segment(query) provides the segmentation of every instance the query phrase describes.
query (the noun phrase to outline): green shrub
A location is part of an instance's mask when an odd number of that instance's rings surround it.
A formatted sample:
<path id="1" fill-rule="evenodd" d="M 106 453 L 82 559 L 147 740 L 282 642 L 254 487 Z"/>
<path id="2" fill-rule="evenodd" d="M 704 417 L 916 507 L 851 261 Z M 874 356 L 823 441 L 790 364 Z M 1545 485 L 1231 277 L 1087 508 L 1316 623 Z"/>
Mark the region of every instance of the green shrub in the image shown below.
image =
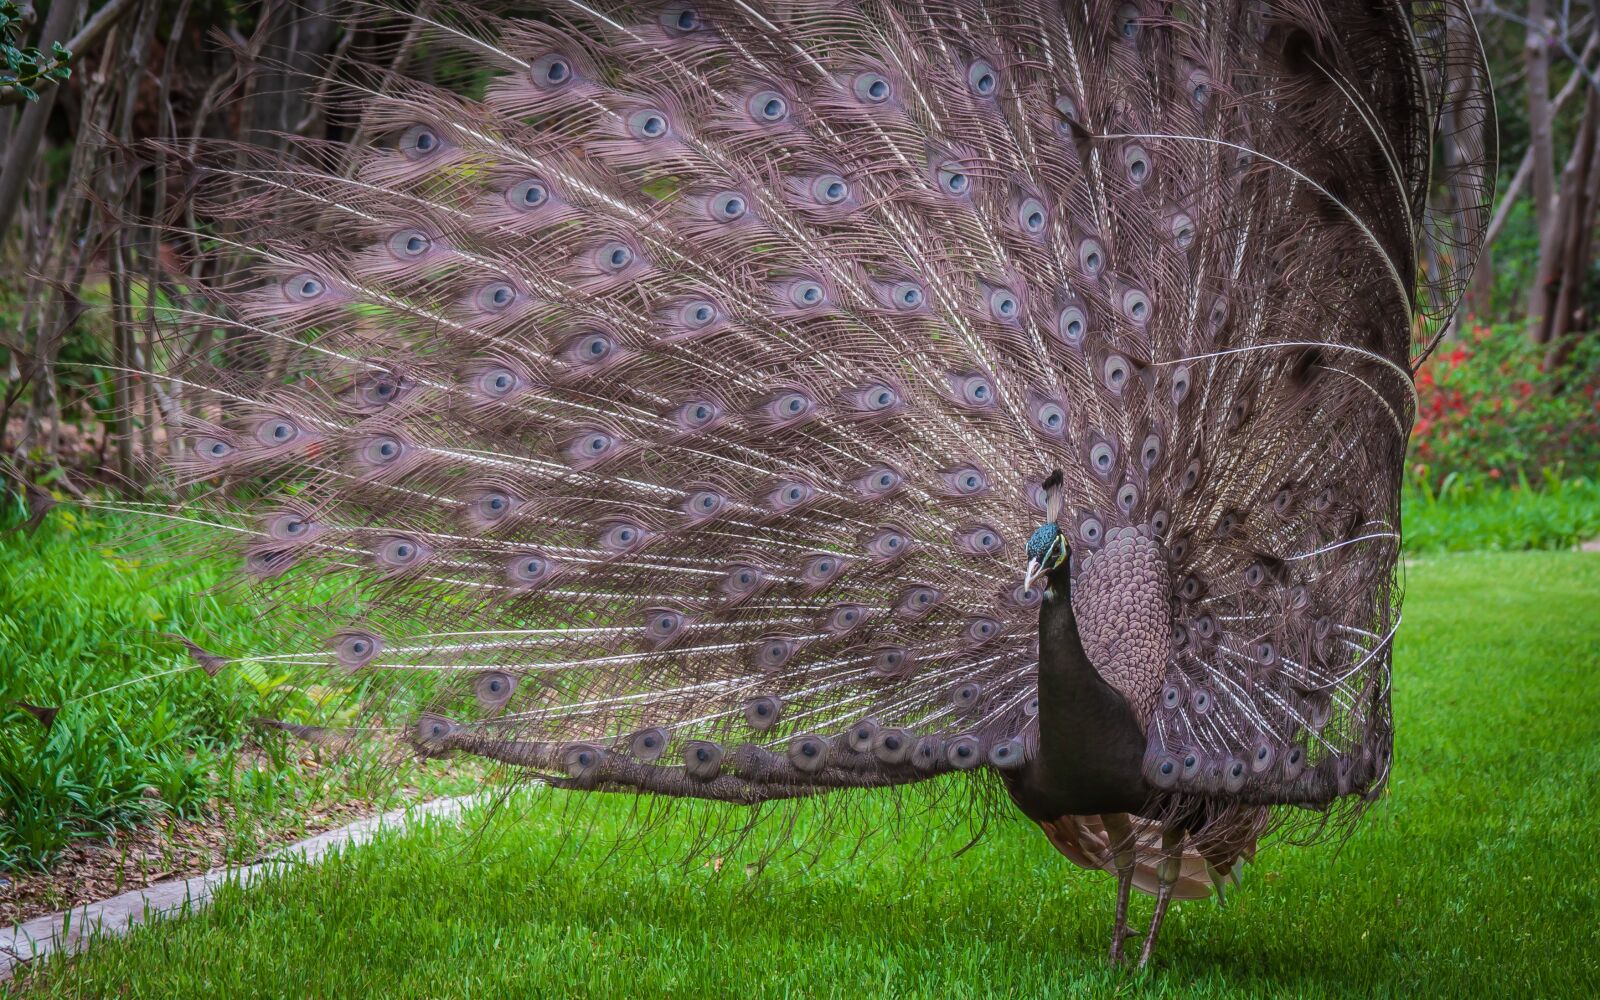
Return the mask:
<path id="1" fill-rule="evenodd" d="M 1486 550 L 1503 551 L 1569 548 L 1600 535 L 1600 481 L 1584 477 L 1561 478 L 1548 468 L 1539 488 L 1534 488 L 1523 476 L 1508 484 L 1483 477 L 1452 473 L 1435 489 L 1421 474 L 1412 478 L 1403 495 L 1404 542 L 1408 554 Z"/>

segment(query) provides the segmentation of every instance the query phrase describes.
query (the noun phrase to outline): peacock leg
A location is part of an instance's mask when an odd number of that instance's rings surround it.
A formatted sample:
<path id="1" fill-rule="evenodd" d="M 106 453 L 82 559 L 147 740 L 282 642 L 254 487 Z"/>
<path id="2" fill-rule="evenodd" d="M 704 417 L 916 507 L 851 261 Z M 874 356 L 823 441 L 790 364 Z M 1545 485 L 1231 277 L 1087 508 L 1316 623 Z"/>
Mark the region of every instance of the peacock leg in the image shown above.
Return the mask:
<path id="1" fill-rule="evenodd" d="M 1162 859 L 1157 866 L 1158 888 L 1154 911 L 1148 933 L 1142 947 L 1138 965 L 1142 969 L 1149 961 L 1181 870 L 1182 850 L 1185 833 L 1180 829 L 1169 827 L 1163 830 L 1162 841 Z"/>
<path id="2" fill-rule="evenodd" d="M 1111 851 L 1117 878 L 1117 895 L 1115 919 L 1109 954 L 1110 961 L 1115 964 L 1124 960 L 1123 950 L 1126 939 L 1132 935 L 1127 926 L 1127 912 L 1135 865 L 1135 833 L 1125 813 L 1102 814 L 1101 820 L 1108 834 L 1108 846 Z"/>

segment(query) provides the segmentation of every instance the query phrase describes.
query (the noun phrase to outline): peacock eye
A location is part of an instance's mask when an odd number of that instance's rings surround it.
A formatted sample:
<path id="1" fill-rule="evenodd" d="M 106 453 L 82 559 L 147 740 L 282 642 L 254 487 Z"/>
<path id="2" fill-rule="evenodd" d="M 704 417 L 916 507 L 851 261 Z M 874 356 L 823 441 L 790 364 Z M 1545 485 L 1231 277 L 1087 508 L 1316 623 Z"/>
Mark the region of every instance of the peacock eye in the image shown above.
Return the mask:
<path id="1" fill-rule="evenodd" d="M 570 83 L 574 75 L 571 61 L 563 54 L 556 52 L 549 52 L 535 59 L 530 68 L 530 76 L 535 83 L 545 89 L 557 89 Z"/>
<path id="2" fill-rule="evenodd" d="M 901 401 L 899 393 L 892 387 L 881 383 L 868 386 L 856 393 L 857 404 L 860 409 L 869 413 L 880 414 L 895 408 Z"/>
<path id="3" fill-rule="evenodd" d="M 283 286 L 289 297 L 299 301 L 309 301 L 320 297 L 326 289 L 325 284 L 317 277 L 308 273 L 301 273 L 290 278 Z"/>
<path id="4" fill-rule="evenodd" d="M 361 447 L 361 458 L 370 465 L 379 466 L 391 465 L 400 458 L 404 451 L 404 447 L 400 441 L 393 437 L 385 435 L 370 439 Z"/>
<path id="5" fill-rule="evenodd" d="M 703 29 L 705 25 L 703 17 L 694 7 L 672 6 L 665 9 L 660 16 L 662 26 L 677 34 L 688 34 L 697 32 Z"/>
<path id="6" fill-rule="evenodd" d="M 402 536 L 395 536 L 383 540 L 374 554 L 381 566 L 391 569 L 402 569 L 416 565 L 423 561 L 429 553 L 428 547 L 413 539 Z"/>
<path id="7" fill-rule="evenodd" d="M 847 631 L 859 623 L 862 617 L 862 609 L 856 605 L 847 605 L 837 609 L 831 617 L 831 621 L 835 628 L 841 631 Z"/>
<path id="8" fill-rule="evenodd" d="M 1172 400 L 1175 405 L 1182 402 L 1187 395 L 1191 386 L 1189 369 L 1181 366 L 1174 370 L 1172 385 Z"/>
<path id="9" fill-rule="evenodd" d="M 968 69 L 967 78 L 968 88 L 976 95 L 982 97 L 992 97 L 998 89 L 998 78 L 994 67 L 985 60 L 977 60 Z"/>
<path id="10" fill-rule="evenodd" d="M 293 442 L 301 434 L 298 426 L 290 420 L 283 418 L 276 418 L 265 421 L 259 425 L 256 431 L 256 438 L 263 444 L 271 446 L 279 446 Z"/>
<path id="11" fill-rule="evenodd" d="M 814 307 L 822 304 L 825 299 L 825 293 L 821 284 L 812 280 L 803 280 L 795 282 L 790 288 L 789 296 L 792 303 L 797 307 L 806 308 Z"/>
<path id="12" fill-rule="evenodd" d="M 540 207 L 548 201 L 550 196 L 549 188 L 544 180 L 537 178 L 527 178 L 511 186 L 506 193 L 506 201 L 511 208 L 518 211 L 525 211 Z"/>
<path id="13" fill-rule="evenodd" d="M 1137 7 L 1130 3 L 1125 3 L 1118 9 L 1116 22 L 1119 34 L 1126 39 L 1132 39 L 1136 37 L 1138 32 L 1138 20 L 1140 15 Z"/>
<path id="14" fill-rule="evenodd" d="M 1195 233 L 1193 221 L 1188 215 L 1180 213 L 1172 218 L 1171 225 L 1171 230 L 1175 243 L 1181 248 L 1187 249 L 1194 243 Z"/>
<path id="15" fill-rule="evenodd" d="M 1020 310 L 1020 304 L 1016 295 L 1008 289 L 996 289 L 988 296 L 988 304 L 991 315 L 996 319 L 1002 322 L 1008 322 L 1016 318 Z"/>
<path id="16" fill-rule="evenodd" d="M 913 282 L 906 281 L 897 283 L 892 290 L 891 296 L 896 308 L 905 311 L 915 310 L 921 306 L 925 299 L 925 292 L 921 286 Z"/>
<path id="17" fill-rule="evenodd" d="M 634 260 L 634 254 L 631 248 L 620 242 L 611 242 L 605 244 L 595 252 L 595 259 L 600 269 L 608 273 L 615 274 L 625 269 Z"/>
<path id="18" fill-rule="evenodd" d="M 707 210 L 710 217 L 715 221 L 723 223 L 733 222 L 743 217 L 747 210 L 747 202 L 743 195 L 735 191 L 722 191 L 713 196 L 708 203 Z"/>
<path id="19" fill-rule="evenodd" d="M 394 235 L 390 241 L 390 247 L 397 257 L 418 258 L 427 252 L 431 245 L 430 239 L 423 233 L 413 230 L 405 230 Z"/>
<path id="20" fill-rule="evenodd" d="M 948 489 L 957 496 L 966 497 L 976 496 L 987 491 L 989 487 L 989 482 L 985 473 L 975 467 L 967 466 L 940 473 Z"/>
<path id="21" fill-rule="evenodd" d="M 634 138 L 642 140 L 655 140 L 666 136 L 670 131 L 669 120 L 665 113 L 656 109 L 642 109 L 632 113 L 628 119 L 628 128 Z"/>
<path id="22" fill-rule="evenodd" d="M 1161 440 L 1157 435 L 1151 434 L 1146 437 L 1141 447 L 1141 462 L 1147 470 L 1153 467 L 1159 460 L 1161 453 Z"/>
<path id="23" fill-rule="evenodd" d="M 1039 404 L 1034 415 L 1035 423 L 1043 432 L 1058 436 L 1066 424 L 1066 414 L 1064 409 L 1060 404 L 1053 401 L 1046 401 Z"/>
<path id="24" fill-rule="evenodd" d="M 950 195 L 959 197 L 967 194 L 971 186 L 971 176 L 955 165 L 946 163 L 939 166 L 937 174 L 940 189 Z"/>
<path id="25" fill-rule="evenodd" d="M 517 296 L 515 289 L 506 282 L 497 282 L 486 286 L 480 290 L 477 297 L 479 306 L 487 312 L 502 312 L 514 302 Z"/>
<path id="26" fill-rule="evenodd" d="M 712 303 L 702 300 L 698 300 L 686 304 L 680 308 L 679 313 L 680 322 L 685 326 L 692 329 L 702 329 L 711 324 L 718 316 L 716 308 Z"/>
<path id="27" fill-rule="evenodd" d="M 1114 392 L 1120 392 L 1126 383 L 1129 373 L 1127 361 L 1118 355 L 1112 355 L 1105 361 L 1103 374 L 1106 386 Z"/>
<path id="28" fill-rule="evenodd" d="M 1065 340 L 1071 344 L 1077 344 L 1082 341 L 1086 328 L 1086 318 L 1082 309 L 1075 305 L 1064 308 L 1061 312 L 1058 319 L 1058 329 Z"/>
<path id="29" fill-rule="evenodd" d="M 1034 235 L 1044 232 L 1047 220 L 1045 206 L 1038 198 L 1027 198 L 1020 204 L 1017 215 L 1018 223 L 1025 232 Z"/>
<path id="30" fill-rule="evenodd" d="M 1097 473 L 1104 475 L 1109 473 L 1115 460 L 1115 453 L 1108 443 L 1102 442 L 1091 447 L 1089 456 L 1091 464 Z"/>
<path id="31" fill-rule="evenodd" d="M 785 119 L 789 113 L 788 101 L 775 91 L 765 90 L 754 94 L 748 101 L 747 108 L 752 118 L 759 122 L 773 123 Z"/>
<path id="32" fill-rule="evenodd" d="M 519 385 L 519 378 L 507 368 L 493 367 L 478 374 L 474 381 L 477 389 L 486 395 L 496 399 L 508 397 Z"/>
<path id="33" fill-rule="evenodd" d="M 1148 177 L 1151 171 L 1151 163 L 1148 155 L 1142 147 L 1135 145 L 1127 148 L 1124 154 L 1124 163 L 1131 181 L 1136 185 L 1142 184 Z"/>
<path id="34" fill-rule="evenodd" d="M 1149 320 L 1151 309 L 1151 304 L 1149 296 L 1141 290 L 1128 290 L 1123 297 L 1123 308 L 1126 315 L 1136 324 L 1143 324 Z"/>
<path id="35" fill-rule="evenodd" d="M 856 480 L 856 488 L 866 499 L 876 499 L 887 495 L 899 487 L 902 481 L 901 475 L 891 467 L 879 465 L 870 468 Z"/>
<path id="36" fill-rule="evenodd" d="M 882 104 L 892 96 L 892 88 L 888 79 L 880 73 L 868 72 L 857 75 L 853 81 L 852 88 L 857 98 L 865 103 Z"/>
<path id="37" fill-rule="evenodd" d="M 907 549 L 909 541 L 905 535 L 896 528 L 884 528 L 873 534 L 868 540 L 865 547 L 873 558 L 880 561 L 888 560 L 900 555 Z"/>
<path id="38" fill-rule="evenodd" d="M 813 196 L 819 203 L 827 205 L 835 205 L 844 201 L 849 196 L 849 188 L 847 182 L 837 174 L 824 174 L 814 179 L 811 186 Z"/>
<path id="39" fill-rule="evenodd" d="M 656 609 L 650 616 L 647 622 L 646 629 L 649 638 L 657 642 L 661 642 L 673 637 L 681 631 L 685 624 L 685 617 L 677 612 L 666 609 Z"/>
<path id="40" fill-rule="evenodd" d="M 403 132 L 398 143 L 398 147 L 402 154 L 413 160 L 419 160 L 431 155 L 441 147 L 442 143 L 438 135 L 430 126 L 419 124 L 410 127 Z"/>
<path id="41" fill-rule="evenodd" d="M 202 454 L 207 458 L 214 459 L 226 458 L 235 448 L 228 443 L 213 437 L 202 437 L 195 441 L 195 453 Z"/>
<path id="42" fill-rule="evenodd" d="M 951 378 L 952 387 L 960 401 L 967 406 L 975 408 L 987 408 L 995 401 L 993 385 L 983 374 L 974 374 L 955 376 Z"/>
<path id="43" fill-rule="evenodd" d="M 785 424 L 793 423 L 807 417 L 814 408 L 814 401 L 803 392 L 795 391 L 781 394 L 767 404 L 766 411 L 768 419 Z"/>
<path id="44" fill-rule="evenodd" d="M 362 666 L 372 659 L 382 647 L 381 639 L 370 633 L 362 632 L 353 632 L 337 636 L 334 641 L 334 652 L 341 664 L 352 668 Z"/>
<path id="45" fill-rule="evenodd" d="M 683 508 L 690 517 L 697 520 L 709 518 L 719 513 L 727 503 L 726 497 L 721 493 L 711 490 L 701 490 L 692 494 L 685 503 Z"/>
<path id="46" fill-rule="evenodd" d="M 392 401 L 399 393 L 399 385 L 385 376 L 365 381 L 360 388 L 360 393 L 364 402 L 374 405 L 384 405 Z"/>
<path id="47" fill-rule="evenodd" d="M 512 558 L 506 566 L 506 573 L 511 583 L 518 584 L 531 584 L 543 581 L 551 572 L 551 563 L 540 553 L 524 553 Z"/>
<path id="48" fill-rule="evenodd" d="M 1090 278 L 1098 277 L 1104 268 L 1104 252 L 1098 241 L 1090 239 L 1083 242 L 1080 247 L 1079 256 L 1081 267 Z"/>

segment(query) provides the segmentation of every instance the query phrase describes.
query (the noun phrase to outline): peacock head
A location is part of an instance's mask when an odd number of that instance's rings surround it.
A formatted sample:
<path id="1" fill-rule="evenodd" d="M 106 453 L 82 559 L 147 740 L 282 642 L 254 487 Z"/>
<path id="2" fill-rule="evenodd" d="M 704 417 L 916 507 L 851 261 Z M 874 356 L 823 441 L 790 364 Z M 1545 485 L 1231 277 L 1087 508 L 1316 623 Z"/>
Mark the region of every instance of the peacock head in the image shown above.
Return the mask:
<path id="1" fill-rule="evenodd" d="M 1061 507 L 1062 473 L 1057 469 L 1043 484 L 1049 520 L 1037 528 L 1030 537 L 1026 549 L 1028 564 L 1025 572 L 1024 587 L 1030 589 L 1039 578 L 1048 576 L 1067 564 L 1070 557 L 1070 549 L 1066 537 L 1061 531 L 1057 523 Z"/>

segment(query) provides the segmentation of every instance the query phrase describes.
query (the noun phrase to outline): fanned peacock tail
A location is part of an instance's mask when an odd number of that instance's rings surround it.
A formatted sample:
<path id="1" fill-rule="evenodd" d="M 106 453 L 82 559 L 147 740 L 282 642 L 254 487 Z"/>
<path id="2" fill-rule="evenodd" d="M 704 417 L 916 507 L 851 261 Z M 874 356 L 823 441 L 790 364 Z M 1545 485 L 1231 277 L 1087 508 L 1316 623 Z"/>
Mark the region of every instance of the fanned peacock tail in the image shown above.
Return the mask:
<path id="1" fill-rule="evenodd" d="M 1389 657 L 1398 615 L 1399 485 L 1413 402 L 1410 372 L 1451 311 L 1485 221 L 1492 131 L 1477 41 L 1460 3 L 1290 2 L 719 2 L 659 6 L 554 0 L 535 20 L 354 6 L 353 19 L 401 19 L 417 39 L 465 65 L 454 90 L 374 72 L 329 76 L 327 101 L 373 143 L 291 142 L 288 157 L 223 145 L 188 159 L 210 282 L 170 332 L 217 331 L 164 373 L 181 443 L 164 474 L 192 490 L 178 514 L 216 525 L 282 630 L 277 648 L 210 652 L 268 672 L 335 678 L 351 695 L 328 712 L 359 731 L 393 730 L 427 753 L 472 753 L 586 787 L 752 802 L 1021 766 L 1037 743 L 1038 590 L 1023 586 L 1024 545 L 1047 508 L 1040 481 L 1059 468 L 1084 644 L 1108 681 L 1122 676 L 1146 737 L 1145 776 L 1176 803 L 1327 806 L 1376 794 L 1390 762 Z M 310 580 L 327 599 L 296 609 L 287 596 Z"/>

